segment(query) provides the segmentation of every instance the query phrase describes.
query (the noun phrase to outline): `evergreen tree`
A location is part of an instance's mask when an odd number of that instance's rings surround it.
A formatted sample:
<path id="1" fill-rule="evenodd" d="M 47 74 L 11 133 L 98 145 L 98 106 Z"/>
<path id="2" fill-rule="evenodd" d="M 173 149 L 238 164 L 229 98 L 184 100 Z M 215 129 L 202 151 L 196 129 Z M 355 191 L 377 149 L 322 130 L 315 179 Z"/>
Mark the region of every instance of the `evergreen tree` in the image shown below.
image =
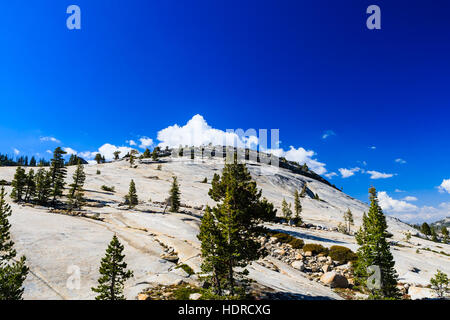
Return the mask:
<path id="1" fill-rule="evenodd" d="M 351 227 L 354 223 L 353 215 L 350 209 L 348 209 L 344 214 L 344 218 L 345 224 L 346 232 L 348 235 L 351 231 Z"/>
<path id="2" fill-rule="evenodd" d="M 369 190 L 371 203 L 368 215 L 364 214 L 363 219 L 363 224 L 356 236 L 357 243 L 360 246 L 357 252 L 358 257 L 355 269 L 356 283 L 364 288 L 368 288 L 368 278 L 373 275 L 366 270 L 370 266 L 376 266 L 380 268 L 381 276 L 381 289 L 371 289 L 370 298 L 374 299 L 393 298 L 399 298 L 399 292 L 396 286 L 398 277 L 394 268 L 395 263 L 392 255 L 390 251 L 390 246 L 387 240 L 388 235 L 386 220 L 381 208 L 378 203 L 377 194 L 375 188 L 371 187 Z"/>
<path id="3" fill-rule="evenodd" d="M 35 196 L 36 188 L 35 181 L 34 170 L 32 169 L 30 169 L 26 177 L 25 186 L 25 202 L 30 202 Z"/>
<path id="4" fill-rule="evenodd" d="M 35 177 L 35 185 L 36 189 L 35 194 L 37 202 L 41 204 L 42 205 L 47 205 L 51 195 L 51 175 L 50 171 L 46 171 L 44 168 L 40 168 L 37 172 L 37 173 Z"/>
<path id="5" fill-rule="evenodd" d="M 70 188 L 68 196 L 69 202 L 71 209 L 76 208 L 81 208 L 81 207 L 85 201 L 84 199 L 84 195 L 83 188 L 86 177 L 83 166 L 80 160 L 79 162 L 73 176 L 73 182 L 70 186 Z"/>
<path id="6" fill-rule="evenodd" d="M 97 163 L 98 164 L 102 163 L 102 155 L 99 153 L 96 154 L 94 159 Z"/>
<path id="7" fill-rule="evenodd" d="M 201 220 L 200 231 L 197 237 L 201 242 L 201 251 L 202 261 L 201 268 L 204 273 L 211 274 L 210 279 L 214 293 L 220 296 L 223 293 L 222 288 L 225 281 L 227 272 L 224 259 L 225 255 L 224 248 L 225 250 L 226 243 L 224 238 L 211 211 L 211 209 L 208 205 Z"/>
<path id="8" fill-rule="evenodd" d="M 235 295 L 236 267 L 240 267 L 244 268 L 250 262 L 258 259 L 266 254 L 265 249 L 256 241 L 256 237 L 266 230 L 260 225 L 264 221 L 270 221 L 274 219 L 276 212 L 273 207 L 262 195 L 261 190 L 258 190 L 256 185 L 246 167 L 244 163 L 238 163 L 235 155 L 234 161 L 230 163 L 226 163 L 222 172 L 222 176 L 214 175 L 211 188 L 209 192 L 210 197 L 219 204 L 211 210 L 221 235 L 223 242 L 219 251 L 223 256 L 220 258 L 226 271 L 226 289 L 230 290 L 231 295 Z M 245 270 L 240 274 L 246 274 Z"/>
<path id="9" fill-rule="evenodd" d="M 158 157 L 159 147 L 158 147 L 154 148 L 154 149 L 152 153 L 152 159 L 153 161 L 157 161 L 158 159 Z"/>
<path id="10" fill-rule="evenodd" d="M 295 217 L 294 217 L 296 225 L 297 224 L 301 224 L 302 222 L 301 214 L 302 210 L 302 207 L 300 199 L 300 195 L 297 189 L 296 188 L 294 195 L 294 209 Z"/>
<path id="11" fill-rule="evenodd" d="M 434 277 L 430 281 L 431 284 L 434 288 L 438 296 L 438 297 L 443 298 L 444 296 L 448 290 L 449 280 L 447 275 L 438 269 L 437 272 Z"/>
<path id="12" fill-rule="evenodd" d="M 133 150 L 130 151 L 129 156 L 130 168 L 133 167 L 133 166 L 135 162 L 135 155 L 139 152 L 137 151 L 133 149 Z"/>
<path id="13" fill-rule="evenodd" d="M 430 226 L 425 222 L 424 222 L 421 227 L 421 232 L 427 236 L 430 236 L 432 234 Z"/>
<path id="14" fill-rule="evenodd" d="M 53 206 L 55 205 L 57 198 L 62 196 L 65 184 L 64 180 L 66 176 L 67 169 L 65 167 L 64 162 L 63 155 L 68 153 L 58 147 L 54 151 L 53 157 L 51 160 L 51 165 L 50 169 L 51 177 L 51 193 Z"/>
<path id="15" fill-rule="evenodd" d="M 128 208 L 132 208 L 138 204 L 138 199 L 135 185 L 134 180 L 131 180 L 129 187 L 129 191 L 127 195 L 125 197 L 125 204 L 126 204 L 130 207 Z"/>
<path id="16" fill-rule="evenodd" d="M 37 163 L 36 159 L 33 155 L 32 158 L 30 160 L 29 166 L 36 167 Z"/>
<path id="17" fill-rule="evenodd" d="M 306 196 L 307 190 L 307 183 L 305 182 L 300 193 L 300 197 L 302 197 L 302 198 Z"/>
<path id="18" fill-rule="evenodd" d="M 180 193 L 178 181 L 176 176 L 173 177 L 172 185 L 170 191 L 170 198 L 169 196 L 170 202 L 170 211 L 173 212 L 178 212 L 178 211 L 180 207 Z"/>
<path id="19" fill-rule="evenodd" d="M 14 244 L 10 237 L 10 226 L 8 219 L 12 212 L 10 206 L 6 203 L 5 196 L 6 196 L 4 188 L 3 186 L 0 191 L 0 300 L 22 300 L 22 295 L 24 290 L 22 286 L 25 279 L 28 273 L 28 269 L 25 263 L 26 259 L 23 255 L 19 261 L 14 260 L 17 254 L 13 248 Z"/>
<path id="20" fill-rule="evenodd" d="M 431 228 L 431 238 L 432 236 L 431 240 L 435 242 L 439 242 L 438 237 L 437 239 L 437 234 L 434 228 Z"/>
<path id="21" fill-rule="evenodd" d="M 284 198 L 283 197 L 282 204 L 282 210 L 283 216 L 288 223 L 290 222 L 292 215 L 291 204 L 288 204 Z"/>
<path id="22" fill-rule="evenodd" d="M 27 177 L 25 171 L 26 170 L 19 166 L 16 170 L 13 180 L 11 184 L 13 188 L 11 193 L 11 197 L 14 201 L 19 202 L 23 200 L 25 192 L 26 183 Z"/>
<path id="23" fill-rule="evenodd" d="M 448 229 L 444 226 L 442 226 L 441 231 L 441 232 L 443 236 L 443 243 L 447 243 L 448 241 L 449 233 Z"/>
<path id="24" fill-rule="evenodd" d="M 133 272 L 130 270 L 126 270 L 127 265 L 123 260 L 125 256 L 123 253 L 124 246 L 119 241 L 116 235 L 114 235 L 106 251 L 106 255 L 101 261 L 101 265 L 99 269 L 100 274 L 102 275 L 98 281 L 99 285 L 91 290 L 98 293 L 96 300 L 124 300 L 123 291 L 125 281 L 133 276 Z"/>
<path id="25" fill-rule="evenodd" d="M 151 155 L 150 151 L 147 147 L 142 156 L 144 158 L 150 158 L 151 156 Z"/>
<path id="26" fill-rule="evenodd" d="M 113 154 L 114 156 L 114 160 L 119 160 L 119 156 L 121 152 L 122 151 L 117 151 L 119 150 L 115 151 Z"/>

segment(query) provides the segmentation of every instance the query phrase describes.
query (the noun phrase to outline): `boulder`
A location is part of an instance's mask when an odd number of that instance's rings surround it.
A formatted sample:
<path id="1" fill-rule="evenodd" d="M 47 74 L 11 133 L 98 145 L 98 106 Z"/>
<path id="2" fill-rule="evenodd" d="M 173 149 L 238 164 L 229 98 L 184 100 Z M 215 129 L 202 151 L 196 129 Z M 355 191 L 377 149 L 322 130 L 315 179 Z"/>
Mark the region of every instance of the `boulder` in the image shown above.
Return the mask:
<path id="1" fill-rule="evenodd" d="M 147 294 L 142 293 L 138 295 L 137 299 L 140 300 L 150 300 L 150 296 Z"/>
<path id="2" fill-rule="evenodd" d="M 322 266 L 322 269 L 324 273 L 326 273 L 330 271 L 331 271 L 331 266 L 329 264 L 325 264 L 327 265 Z"/>
<path id="3" fill-rule="evenodd" d="M 412 300 L 424 299 L 429 298 L 437 298 L 437 295 L 435 291 L 429 288 L 425 288 L 413 286 L 412 286 L 408 288 L 408 294 Z"/>
<path id="4" fill-rule="evenodd" d="M 309 257 L 311 257 L 313 255 L 311 251 L 306 251 L 305 253 L 304 251 L 304 256 Z"/>
<path id="5" fill-rule="evenodd" d="M 341 275 L 340 275 L 333 271 L 323 274 L 320 278 L 320 280 L 323 284 L 328 285 L 332 288 L 347 288 L 348 286 L 348 282 L 347 278 Z"/>
<path id="6" fill-rule="evenodd" d="M 304 263 L 301 261 L 295 261 L 291 264 L 292 266 L 292 267 L 298 270 L 303 271 L 305 268 Z"/>
<path id="7" fill-rule="evenodd" d="M 200 299 L 202 295 L 199 293 L 193 293 L 189 295 L 189 300 L 196 300 Z"/>

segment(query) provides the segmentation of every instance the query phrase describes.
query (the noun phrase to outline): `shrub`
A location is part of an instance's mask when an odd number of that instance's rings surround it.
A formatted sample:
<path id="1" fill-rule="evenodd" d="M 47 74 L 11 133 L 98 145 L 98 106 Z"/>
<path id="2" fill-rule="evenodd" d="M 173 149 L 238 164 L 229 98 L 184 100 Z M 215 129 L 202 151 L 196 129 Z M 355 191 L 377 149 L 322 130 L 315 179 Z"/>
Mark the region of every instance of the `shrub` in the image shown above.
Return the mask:
<path id="1" fill-rule="evenodd" d="M 341 263 L 347 263 L 350 261 L 355 261 L 357 258 L 357 256 L 353 251 L 346 247 L 342 246 L 334 245 L 336 246 L 331 246 L 329 250 L 329 256 L 333 259 L 331 260 L 337 261 Z"/>
<path id="2" fill-rule="evenodd" d="M 304 247 L 304 241 L 300 239 L 296 238 L 293 238 L 288 244 L 292 246 L 292 248 L 296 249 L 300 249 Z"/>
<path id="3" fill-rule="evenodd" d="M 205 177 L 202 182 L 203 183 L 207 183 L 207 178 Z"/>
<path id="4" fill-rule="evenodd" d="M 101 189 L 108 192 L 115 192 L 115 187 L 113 186 L 114 187 L 109 187 L 105 185 L 103 185 L 102 184 Z"/>
<path id="5" fill-rule="evenodd" d="M 276 233 L 277 232 L 271 232 L 268 234 L 272 237 L 276 237 L 277 238 L 279 242 L 288 244 L 292 246 L 292 248 L 297 249 L 301 249 L 304 245 L 304 244 L 303 240 L 296 238 L 288 234 L 280 232 Z"/>
<path id="6" fill-rule="evenodd" d="M 313 255 L 317 255 L 318 254 L 323 253 L 327 255 L 329 250 L 323 246 L 319 244 L 305 244 L 303 247 L 303 251 L 306 252 L 310 251 Z"/>
<path id="7" fill-rule="evenodd" d="M 188 265 L 186 264 L 181 264 L 175 267 L 177 269 L 181 268 L 182 269 L 189 275 L 193 275 L 195 273 L 193 269 Z"/>
<path id="8" fill-rule="evenodd" d="M 101 173 L 100 169 L 99 171 L 98 169 L 96 172 L 97 175 L 100 175 Z"/>

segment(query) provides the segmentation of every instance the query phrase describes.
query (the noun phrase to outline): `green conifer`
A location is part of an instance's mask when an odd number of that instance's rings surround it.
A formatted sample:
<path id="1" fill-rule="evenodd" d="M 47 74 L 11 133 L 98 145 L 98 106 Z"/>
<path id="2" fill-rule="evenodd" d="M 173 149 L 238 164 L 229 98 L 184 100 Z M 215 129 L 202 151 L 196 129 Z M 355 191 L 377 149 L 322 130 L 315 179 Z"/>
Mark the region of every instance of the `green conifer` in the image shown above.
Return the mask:
<path id="1" fill-rule="evenodd" d="M 170 191 L 170 197 L 169 195 L 170 203 L 170 211 L 173 212 L 178 212 L 180 207 L 180 191 L 178 181 L 176 176 L 174 176 L 173 179 Z"/>
<path id="2" fill-rule="evenodd" d="M 106 251 L 106 255 L 101 261 L 101 265 L 99 271 L 101 275 L 100 279 L 98 281 L 99 285 L 91 290 L 97 293 L 96 300 L 124 300 L 123 291 L 125 281 L 133 276 L 133 272 L 130 270 L 126 270 L 127 265 L 123 260 L 125 256 L 123 253 L 124 246 L 119 241 L 116 235 L 114 235 Z"/>
<path id="3" fill-rule="evenodd" d="M 34 170 L 32 169 L 30 169 L 26 177 L 25 192 L 25 202 L 29 202 L 35 197 L 36 189 L 35 181 Z"/>
<path id="4" fill-rule="evenodd" d="M 39 204 L 43 205 L 47 205 L 51 195 L 51 175 L 50 171 L 47 171 L 43 168 L 39 168 L 35 176 L 35 182 L 36 190 L 35 194 L 36 200 Z"/>
<path id="5" fill-rule="evenodd" d="M 294 210 L 295 216 L 294 218 L 297 225 L 302 223 L 303 222 L 301 217 L 302 207 L 300 199 L 300 195 L 297 189 L 296 188 L 294 195 Z"/>
<path id="6" fill-rule="evenodd" d="M 83 188 L 86 177 L 83 166 L 79 160 L 76 170 L 73 175 L 73 182 L 70 186 L 68 197 L 69 203 L 71 209 L 76 208 L 81 208 L 85 201 L 84 196 Z"/>
<path id="7" fill-rule="evenodd" d="M 54 151 L 53 157 L 51 160 L 51 165 L 50 169 L 51 177 L 51 191 L 52 201 L 53 207 L 56 203 L 57 198 L 62 196 L 65 184 L 64 178 L 65 180 L 67 170 L 65 166 L 63 155 L 68 153 L 58 147 Z"/>
<path id="8" fill-rule="evenodd" d="M 370 298 L 375 299 L 383 299 L 387 298 L 394 299 L 399 298 L 399 292 L 397 286 L 397 274 L 394 268 L 395 263 L 387 239 L 388 235 L 386 219 L 378 203 L 377 194 L 375 188 L 371 187 L 369 190 L 370 196 L 370 208 L 368 214 L 363 216 L 363 224 L 357 234 L 356 239 L 359 246 L 357 253 L 358 258 L 355 269 L 356 283 L 364 288 L 368 288 L 368 278 L 372 276 L 367 269 L 370 266 L 376 266 L 380 268 L 381 276 L 381 289 L 371 289 Z"/>
<path id="9" fill-rule="evenodd" d="M 15 201 L 20 203 L 23 199 L 24 200 L 26 184 L 27 177 L 25 171 L 21 166 L 17 167 L 16 172 L 13 179 L 11 183 L 12 187 L 11 198 Z"/>
<path id="10" fill-rule="evenodd" d="M 10 225 L 8 219 L 12 212 L 10 207 L 6 202 L 5 198 L 6 196 L 4 187 L 1 187 L 0 192 L 0 300 L 21 300 L 24 289 L 23 288 L 23 283 L 25 280 L 28 273 L 28 268 L 25 264 L 26 259 L 23 255 L 18 261 L 15 258 L 17 254 L 13 247 L 14 244 L 10 237 Z"/>
<path id="11" fill-rule="evenodd" d="M 125 202 L 129 207 L 130 209 L 137 205 L 138 204 L 138 200 L 135 183 L 134 180 L 131 180 L 129 187 L 129 191 L 127 195 L 125 197 Z"/>

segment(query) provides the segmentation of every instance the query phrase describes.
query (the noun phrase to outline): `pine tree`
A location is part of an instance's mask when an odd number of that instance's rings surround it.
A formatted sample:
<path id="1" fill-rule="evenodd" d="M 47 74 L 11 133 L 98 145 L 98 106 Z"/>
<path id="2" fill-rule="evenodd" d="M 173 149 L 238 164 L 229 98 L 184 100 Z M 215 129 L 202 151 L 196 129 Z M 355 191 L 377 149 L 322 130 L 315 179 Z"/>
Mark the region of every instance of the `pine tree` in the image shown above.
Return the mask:
<path id="1" fill-rule="evenodd" d="M 30 160 L 29 166 L 36 167 L 37 163 L 36 159 L 33 155 L 32 158 Z"/>
<path id="2" fill-rule="evenodd" d="M 358 259 L 356 264 L 355 271 L 356 280 L 357 284 L 368 289 L 368 278 L 373 275 L 366 270 L 370 266 L 376 266 L 380 268 L 381 276 L 381 289 L 371 289 L 370 298 L 375 299 L 394 298 L 399 298 L 399 292 L 396 286 L 398 277 L 394 268 L 395 263 L 392 255 L 390 251 L 390 246 L 387 240 L 388 235 L 386 220 L 381 208 L 378 203 L 376 189 L 372 187 L 369 189 L 371 205 L 368 214 L 363 216 L 363 224 L 356 236 L 357 243 L 360 246 L 357 252 Z"/>
<path id="3" fill-rule="evenodd" d="M 154 149 L 152 153 L 152 159 L 153 161 L 157 161 L 158 159 L 158 157 L 159 147 L 158 147 L 154 148 Z"/>
<path id="4" fill-rule="evenodd" d="M 302 207 L 300 199 L 300 195 L 297 189 L 296 188 L 294 195 L 294 210 L 295 216 L 294 218 L 297 225 L 301 224 L 303 222 L 301 217 Z"/>
<path id="5" fill-rule="evenodd" d="M 200 231 L 197 237 L 201 242 L 201 251 L 202 261 L 201 268 L 204 273 L 211 274 L 210 279 L 215 294 L 222 295 L 222 289 L 227 273 L 225 266 L 224 256 L 225 240 L 222 235 L 210 207 L 208 205 L 201 220 Z"/>
<path id="6" fill-rule="evenodd" d="M 431 229 L 429 225 L 425 222 L 424 222 L 421 227 L 421 232 L 427 236 L 429 236 L 433 233 L 431 233 Z"/>
<path id="7" fill-rule="evenodd" d="M 351 231 L 351 227 L 354 223 L 353 215 L 350 209 L 348 209 L 344 214 L 345 227 L 347 235 L 348 233 L 349 235 Z"/>
<path id="8" fill-rule="evenodd" d="M 84 198 L 83 188 L 86 177 L 83 166 L 79 160 L 77 167 L 73 176 L 73 182 L 70 186 L 70 188 L 68 196 L 70 207 L 71 209 L 76 208 L 81 208 L 81 207 L 85 201 Z"/>
<path id="9" fill-rule="evenodd" d="M 101 261 L 101 265 L 99 269 L 100 274 L 102 275 L 98 281 L 99 285 L 91 290 L 97 293 L 96 300 L 124 300 L 123 291 L 125 281 L 133 276 L 133 272 L 130 270 L 126 270 L 127 265 L 123 260 L 125 256 L 123 253 L 124 246 L 119 241 L 116 235 L 114 235 L 106 251 L 106 255 Z"/>
<path id="10" fill-rule="evenodd" d="M 307 183 L 305 182 L 300 193 L 300 197 L 302 197 L 302 198 L 306 196 L 307 190 Z"/>
<path id="11" fill-rule="evenodd" d="M 442 226 L 441 231 L 441 232 L 443 236 L 443 243 L 447 243 L 448 241 L 449 233 L 448 229 L 444 226 Z"/>
<path id="12" fill-rule="evenodd" d="M 446 274 L 439 270 L 437 270 L 437 272 L 434 277 L 435 278 L 430 279 L 430 282 L 432 286 L 435 290 L 438 296 L 438 297 L 443 298 L 445 294 L 448 290 L 449 280 L 447 274 Z"/>
<path id="13" fill-rule="evenodd" d="M 172 185 L 170 191 L 170 197 L 169 195 L 170 203 L 170 211 L 173 212 L 178 212 L 178 211 L 180 207 L 180 193 L 178 181 L 176 176 L 173 177 Z"/>
<path id="14" fill-rule="evenodd" d="M 290 222 L 292 215 L 291 204 L 288 204 L 284 198 L 283 197 L 282 204 L 282 210 L 283 216 L 288 223 Z"/>
<path id="15" fill-rule="evenodd" d="M 115 151 L 113 154 L 114 156 L 114 160 L 119 160 L 119 156 L 121 152 L 122 151 L 117 151 L 119 150 Z"/>
<path id="16" fill-rule="evenodd" d="M 135 185 L 134 180 L 131 180 L 129 187 L 129 191 L 127 195 L 125 197 L 125 202 L 129 207 L 130 209 L 137 205 L 138 203 L 138 199 Z"/>
<path id="17" fill-rule="evenodd" d="M 250 262 L 258 259 L 266 254 L 265 249 L 256 241 L 256 237 L 266 230 L 260 225 L 264 221 L 272 221 L 277 213 L 272 204 L 262 197 L 262 192 L 257 187 L 246 167 L 244 163 L 238 163 L 235 155 L 234 161 L 225 164 L 221 177 L 215 174 L 212 182 L 212 186 L 208 193 L 213 200 L 218 203 L 211 211 L 217 223 L 218 229 L 224 240 L 219 252 L 224 255 L 220 258 L 226 270 L 226 288 L 234 295 L 236 287 L 236 267 L 244 268 Z M 240 274 L 246 274 L 245 268 Z"/>
<path id="18" fill-rule="evenodd" d="M 0 191 L 0 300 L 22 300 L 22 295 L 24 290 L 22 286 L 28 273 L 28 268 L 25 264 L 26 259 L 23 255 L 18 262 L 14 260 L 17 254 L 13 248 L 14 244 L 10 237 L 10 226 L 8 219 L 12 212 L 10 206 L 6 203 L 5 196 L 6 196 L 4 188 L 3 186 Z"/>
<path id="19" fill-rule="evenodd" d="M 102 163 L 102 155 L 99 153 L 96 154 L 94 159 L 97 163 L 98 164 Z"/>
<path id="20" fill-rule="evenodd" d="M 57 198 L 62 196 L 65 184 L 64 180 L 66 176 L 66 170 L 64 163 L 63 155 L 67 153 L 58 146 L 54 151 L 53 157 L 51 160 L 51 165 L 50 169 L 51 177 L 51 196 L 53 197 L 52 202 L 53 206 L 55 205 Z"/>
<path id="21" fill-rule="evenodd" d="M 142 156 L 142 158 L 150 158 L 151 156 L 151 155 L 150 151 L 147 147 Z"/>
<path id="22" fill-rule="evenodd" d="M 47 205 L 51 195 L 51 175 L 50 171 L 47 171 L 43 168 L 39 168 L 35 177 L 35 181 L 36 191 L 35 193 L 36 201 L 42 205 Z"/>
<path id="23" fill-rule="evenodd" d="M 36 189 L 35 181 L 34 170 L 32 169 L 30 169 L 26 177 L 25 186 L 25 202 L 29 202 L 35 197 Z"/>
<path id="24" fill-rule="evenodd" d="M 27 178 L 26 176 L 25 169 L 19 166 L 16 170 L 13 180 L 11 184 L 13 188 L 11 193 L 11 197 L 14 201 L 19 202 L 23 200 L 25 192 L 26 182 Z"/>

